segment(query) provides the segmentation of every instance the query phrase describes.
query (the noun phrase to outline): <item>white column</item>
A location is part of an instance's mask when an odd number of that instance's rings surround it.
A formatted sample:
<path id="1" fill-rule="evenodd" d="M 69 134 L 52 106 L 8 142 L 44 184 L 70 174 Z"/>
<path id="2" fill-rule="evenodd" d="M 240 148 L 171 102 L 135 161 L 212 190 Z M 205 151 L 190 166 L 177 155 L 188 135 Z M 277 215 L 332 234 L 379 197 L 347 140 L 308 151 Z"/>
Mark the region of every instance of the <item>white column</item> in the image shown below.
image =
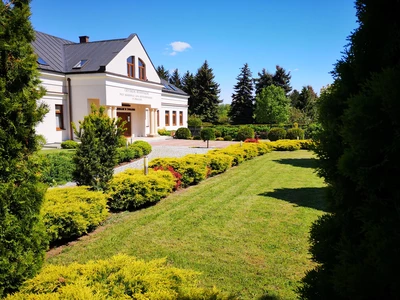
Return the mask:
<path id="1" fill-rule="evenodd" d="M 157 109 L 154 109 L 154 132 L 155 136 L 158 136 L 157 119 Z"/>
<path id="2" fill-rule="evenodd" d="M 149 121 L 150 125 L 150 136 L 154 136 L 154 109 L 150 108 L 149 107 L 150 112 L 149 110 L 150 114 L 149 112 L 150 121 L 149 119 L 150 123 Z"/>
<path id="3" fill-rule="evenodd" d="M 112 118 L 116 119 L 117 117 L 117 107 L 112 107 Z"/>
<path id="4" fill-rule="evenodd" d="M 107 114 L 109 118 L 110 118 L 114 117 L 112 115 L 112 107 L 111 106 L 107 106 Z"/>

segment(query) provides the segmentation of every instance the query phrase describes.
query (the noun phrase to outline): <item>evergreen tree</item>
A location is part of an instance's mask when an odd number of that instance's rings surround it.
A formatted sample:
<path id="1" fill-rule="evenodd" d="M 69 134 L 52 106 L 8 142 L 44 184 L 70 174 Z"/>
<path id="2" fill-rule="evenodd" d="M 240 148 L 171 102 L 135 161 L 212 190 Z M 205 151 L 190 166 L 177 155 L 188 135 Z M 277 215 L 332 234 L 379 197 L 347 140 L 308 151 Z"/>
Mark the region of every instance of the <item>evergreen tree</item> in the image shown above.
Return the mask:
<path id="1" fill-rule="evenodd" d="M 290 110 L 289 100 L 286 96 L 284 91 L 282 88 L 272 85 L 265 88 L 256 96 L 256 106 L 255 110 L 256 122 L 261 124 L 275 124 L 287 122 L 289 118 Z"/>
<path id="2" fill-rule="evenodd" d="M 354 31 L 349 38 L 349 44 L 341 60 L 336 64 L 333 74 L 335 79 L 334 84 L 320 94 L 320 121 L 324 130 L 320 134 L 316 149 L 319 159 L 319 174 L 325 178 L 329 188 L 328 199 L 330 214 L 326 214 L 313 225 L 311 231 L 311 251 L 313 260 L 319 264 L 315 269 L 307 273 L 300 291 L 300 297 L 308 299 L 399 299 L 400 291 L 400 275 L 398 271 L 400 266 L 400 215 L 399 211 L 400 199 L 400 192 L 397 174 L 400 170 L 400 141 L 399 137 L 400 127 L 399 119 L 400 111 L 400 26 L 399 26 L 400 1 L 357 0 L 356 5 L 359 28 Z"/>
<path id="3" fill-rule="evenodd" d="M 232 102 L 231 107 L 229 113 L 231 120 L 234 124 L 249 124 L 253 123 L 254 103 L 252 74 L 249 68 L 247 62 L 241 69 L 241 71 L 237 78 L 237 82 L 234 88 L 234 92 L 232 96 Z"/>
<path id="4" fill-rule="evenodd" d="M 258 78 L 256 78 L 254 79 L 255 87 L 255 92 L 257 96 L 261 91 L 263 89 L 269 86 L 274 84 L 273 77 L 273 75 L 267 71 L 265 70 L 267 69 L 263 68 L 261 74 L 259 71 L 258 74 Z"/>
<path id="5" fill-rule="evenodd" d="M 189 95 L 188 104 L 188 111 L 189 115 L 193 115 L 194 113 L 194 108 L 196 105 L 195 101 L 196 99 L 196 94 L 195 79 L 193 74 L 188 71 L 187 71 L 182 78 L 181 82 L 182 84 L 182 90 Z"/>
<path id="6" fill-rule="evenodd" d="M 74 157 L 75 169 L 73 173 L 74 179 L 78 185 L 85 185 L 90 186 L 94 189 L 99 190 L 105 190 L 109 181 L 112 177 L 117 160 L 117 153 L 118 141 L 124 130 L 123 127 L 124 124 L 117 124 L 117 120 L 109 118 L 104 112 L 106 107 L 101 106 L 98 110 L 92 105 L 92 113 L 84 117 L 84 120 L 79 122 L 80 126 L 78 131 L 74 124 L 73 125 L 75 134 L 81 142 L 78 147 Z"/>
<path id="7" fill-rule="evenodd" d="M 194 99 L 193 103 L 189 104 L 189 111 L 198 116 L 205 122 L 213 122 L 217 121 L 218 117 L 218 105 L 222 102 L 219 98 L 220 89 L 219 88 L 219 84 L 215 82 L 212 68 L 210 68 L 206 60 L 203 65 L 199 68 L 194 79 L 195 85 L 195 89 L 196 93 L 193 95 Z"/>
<path id="8" fill-rule="evenodd" d="M 37 58 L 33 51 L 31 44 L 34 39 L 34 32 L 30 22 L 30 9 L 28 0 L 16 0 L 11 2 L 5 1 L 0 2 L 0 151 L 0 297 L 17 290 L 24 280 L 34 276 L 39 270 L 44 260 L 44 251 L 47 246 L 44 230 L 39 218 L 39 214 L 46 188 L 40 183 L 38 178 L 39 170 L 32 156 L 38 149 L 38 140 L 35 131 L 35 126 L 41 121 L 48 110 L 46 106 L 38 104 L 37 100 L 41 98 L 45 93 L 44 89 L 39 87 L 39 74 L 37 70 Z"/>
<path id="9" fill-rule="evenodd" d="M 295 108 L 298 108 L 299 104 L 298 101 L 299 103 L 299 98 L 300 94 L 298 90 L 296 89 L 295 89 L 289 94 L 289 98 L 291 102 L 291 106 Z"/>
<path id="10" fill-rule="evenodd" d="M 169 71 L 165 69 L 163 65 L 156 67 L 156 71 L 159 77 L 168 81 L 170 76 Z"/>
<path id="11" fill-rule="evenodd" d="M 182 89 L 182 82 L 179 74 L 178 69 L 175 69 L 169 79 L 169 83 L 170 83 L 179 88 L 180 89 Z"/>
<path id="12" fill-rule="evenodd" d="M 275 86 L 280 87 L 284 89 L 286 95 L 292 90 L 292 86 L 291 88 L 290 83 L 291 77 L 290 72 L 286 72 L 286 70 L 281 67 L 278 65 L 277 64 L 275 74 L 273 77 L 273 83 Z"/>

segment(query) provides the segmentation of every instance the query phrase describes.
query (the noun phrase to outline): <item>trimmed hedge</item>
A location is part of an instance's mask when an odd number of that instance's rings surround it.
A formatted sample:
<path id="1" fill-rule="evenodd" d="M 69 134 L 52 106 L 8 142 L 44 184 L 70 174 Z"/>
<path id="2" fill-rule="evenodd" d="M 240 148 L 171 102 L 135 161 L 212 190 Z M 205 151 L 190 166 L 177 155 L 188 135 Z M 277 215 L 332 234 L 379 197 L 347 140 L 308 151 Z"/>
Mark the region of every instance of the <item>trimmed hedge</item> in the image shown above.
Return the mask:
<path id="1" fill-rule="evenodd" d="M 71 140 L 66 140 L 68 141 L 63 141 L 61 144 L 61 148 L 64 149 L 76 149 L 78 146 L 79 145 L 78 142 Z"/>
<path id="2" fill-rule="evenodd" d="M 292 129 L 288 129 L 287 132 L 286 138 L 290 140 L 298 140 L 296 139 L 303 140 L 304 138 L 304 130 L 303 130 L 300 128 L 290 128 Z"/>
<path id="3" fill-rule="evenodd" d="M 254 134 L 254 130 L 251 127 L 247 126 L 241 126 L 238 131 L 236 140 L 237 139 L 239 141 L 245 141 L 246 139 L 250 139 L 254 138 L 255 132 Z"/>
<path id="4" fill-rule="evenodd" d="M 136 145 L 131 145 L 128 147 L 123 147 L 117 148 L 117 152 L 118 162 L 119 164 L 125 162 L 130 162 L 131 160 L 139 158 L 143 156 L 143 152 L 142 148 Z"/>
<path id="5" fill-rule="evenodd" d="M 107 205 L 107 196 L 99 191 L 90 191 L 84 185 L 79 187 L 57 188 L 47 190 L 45 196 L 45 200 L 41 210 L 41 216 L 51 243 L 60 240 L 75 238 L 87 233 L 91 231 L 107 218 L 108 214 Z"/>
<path id="6" fill-rule="evenodd" d="M 35 277 L 25 282 L 20 292 L 8 297 L 9 300 L 26 299 L 91 299 L 95 300 L 106 299 L 151 299 L 155 300 L 174 299 L 233 299 L 232 296 L 227 295 L 215 289 L 208 289 L 199 287 L 199 279 L 200 273 L 194 271 L 175 268 L 170 266 L 165 259 L 154 260 L 147 262 L 126 255 L 120 254 L 105 260 L 90 261 L 85 264 L 73 263 L 67 266 L 59 265 L 48 265 Z"/>
<path id="7" fill-rule="evenodd" d="M 266 142 L 265 144 L 275 151 L 293 151 L 303 149 L 308 150 L 312 148 L 313 144 L 314 143 L 310 140 L 278 140 L 280 141 L 270 142 Z"/>
<path id="8" fill-rule="evenodd" d="M 285 139 L 287 133 L 285 129 L 281 128 L 272 128 L 268 133 L 268 139 L 271 141 L 275 141 L 283 139 Z"/>
<path id="9" fill-rule="evenodd" d="M 51 186 L 59 185 L 64 184 L 73 180 L 72 172 L 74 168 L 73 157 L 75 153 L 74 151 L 68 151 L 54 152 L 49 150 L 49 153 L 44 153 L 39 155 L 39 161 L 41 174 L 41 181 Z"/>
<path id="10" fill-rule="evenodd" d="M 192 134 L 191 136 L 191 132 L 188 128 L 184 127 L 181 127 L 180 129 L 179 127 L 175 133 L 175 138 L 180 139 L 187 139 L 191 138 Z"/>
<path id="11" fill-rule="evenodd" d="M 213 154 L 207 155 L 205 156 L 207 160 L 207 164 L 210 169 L 210 176 L 215 176 L 215 175 L 223 173 L 232 166 L 233 158 L 232 156 L 225 154 L 219 154 L 215 153 Z"/>
<path id="12" fill-rule="evenodd" d="M 143 153 L 143 155 L 149 155 L 147 154 L 151 153 L 152 149 L 151 145 L 147 142 L 146 141 L 138 140 L 129 145 L 129 147 L 138 147 L 142 149 Z"/>
<path id="13" fill-rule="evenodd" d="M 141 170 L 129 169 L 114 176 L 109 185 L 108 200 L 108 204 L 111 209 L 115 211 L 126 210 L 133 210 L 149 204 L 157 202 L 171 193 L 175 185 L 175 179 L 169 171 L 159 171 L 149 170 L 149 175 L 144 175 Z"/>

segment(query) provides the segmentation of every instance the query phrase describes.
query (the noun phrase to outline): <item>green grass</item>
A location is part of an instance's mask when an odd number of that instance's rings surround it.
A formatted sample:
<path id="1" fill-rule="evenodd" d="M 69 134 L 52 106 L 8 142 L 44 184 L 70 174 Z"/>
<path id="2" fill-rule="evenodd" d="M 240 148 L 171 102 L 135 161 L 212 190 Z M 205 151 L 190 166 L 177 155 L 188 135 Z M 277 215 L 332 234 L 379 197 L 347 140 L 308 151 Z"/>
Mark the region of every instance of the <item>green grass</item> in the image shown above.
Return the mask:
<path id="1" fill-rule="evenodd" d="M 297 296 L 294 291 L 305 271 L 313 266 L 308 253 L 308 234 L 311 223 L 324 213 L 325 208 L 322 202 L 325 186 L 323 182 L 315 173 L 315 160 L 310 152 L 303 151 L 293 152 L 273 152 L 245 163 L 219 176 L 209 179 L 197 186 L 173 194 L 156 205 L 136 212 L 127 212 L 113 215 L 102 229 L 85 239 L 63 249 L 62 253 L 48 259 L 48 263 L 65 264 L 109 257 L 118 253 L 124 253 L 147 260 L 164 257 L 176 267 L 193 269 L 202 272 L 202 283 L 207 286 L 216 286 L 220 289 L 234 293 L 244 299 L 293 299 Z"/>

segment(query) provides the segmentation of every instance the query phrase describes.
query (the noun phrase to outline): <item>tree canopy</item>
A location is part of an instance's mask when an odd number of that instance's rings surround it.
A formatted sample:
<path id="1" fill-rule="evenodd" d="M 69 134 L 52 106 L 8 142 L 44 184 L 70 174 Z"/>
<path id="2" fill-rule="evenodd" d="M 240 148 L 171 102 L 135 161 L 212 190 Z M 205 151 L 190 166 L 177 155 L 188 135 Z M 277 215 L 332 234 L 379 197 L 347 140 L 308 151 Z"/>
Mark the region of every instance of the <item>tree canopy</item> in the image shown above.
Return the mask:
<path id="1" fill-rule="evenodd" d="M 159 77 L 168 81 L 169 81 L 169 77 L 170 77 L 169 71 L 165 69 L 163 65 L 159 65 L 161 66 L 157 66 L 156 71 Z"/>
<path id="2" fill-rule="evenodd" d="M 289 99 L 286 97 L 285 92 L 282 88 L 272 85 L 263 89 L 260 94 L 256 95 L 256 102 L 255 115 L 257 123 L 271 124 L 275 124 L 287 122 L 289 115 Z"/>

